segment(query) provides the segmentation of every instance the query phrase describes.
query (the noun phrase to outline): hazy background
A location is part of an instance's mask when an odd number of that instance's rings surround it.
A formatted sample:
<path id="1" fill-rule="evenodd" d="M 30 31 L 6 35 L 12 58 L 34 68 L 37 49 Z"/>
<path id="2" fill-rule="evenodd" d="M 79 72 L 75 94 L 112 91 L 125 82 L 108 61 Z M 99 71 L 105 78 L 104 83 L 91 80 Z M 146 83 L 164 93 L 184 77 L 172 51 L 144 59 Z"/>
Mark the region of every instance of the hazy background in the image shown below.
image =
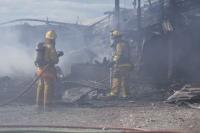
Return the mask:
<path id="1" fill-rule="evenodd" d="M 15 19 L 26 18 L 31 18 L 44 19 L 48 18 L 50 20 L 66 22 L 71 23 L 76 23 L 78 18 L 78 22 L 81 23 L 88 20 L 88 19 L 92 19 L 98 17 L 103 16 L 104 12 L 108 11 L 112 11 L 114 8 L 114 0 L 0 0 L 0 23 L 3 22 Z M 41 40 L 37 40 L 31 44 L 31 47 L 26 44 L 21 42 L 19 37 L 21 33 L 17 31 L 13 30 L 7 31 L 0 31 L 0 76 L 11 75 L 16 75 L 20 76 L 25 75 L 33 75 L 35 70 L 33 62 L 34 60 L 34 51 L 35 53 L 34 47 L 36 41 L 43 41 Z M 69 49 L 70 45 L 74 45 L 72 42 L 68 43 L 64 42 L 60 42 L 59 37 L 58 38 L 58 43 L 57 47 L 62 50 L 62 46 L 59 44 L 66 44 L 64 50 L 66 52 L 64 58 L 67 63 L 61 59 L 61 64 L 69 64 L 69 60 L 71 59 L 71 56 L 73 56 L 74 60 L 78 59 L 82 61 L 86 59 L 84 59 L 87 55 L 83 56 L 80 52 L 77 57 L 78 51 L 82 51 L 83 54 L 91 53 L 91 48 L 87 47 L 80 43 L 80 48 L 77 44 L 77 47 L 79 48 Z M 132 0 L 121 0 L 121 7 L 132 8 Z M 104 53 L 105 49 L 98 48 L 92 48 L 94 53 L 97 51 Z M 84 38 L 76 38 L 81 42 Z M 43 38 L 43 36 L 40 37 Z M 98 45 L 101 46 L 101 44 Z"/>

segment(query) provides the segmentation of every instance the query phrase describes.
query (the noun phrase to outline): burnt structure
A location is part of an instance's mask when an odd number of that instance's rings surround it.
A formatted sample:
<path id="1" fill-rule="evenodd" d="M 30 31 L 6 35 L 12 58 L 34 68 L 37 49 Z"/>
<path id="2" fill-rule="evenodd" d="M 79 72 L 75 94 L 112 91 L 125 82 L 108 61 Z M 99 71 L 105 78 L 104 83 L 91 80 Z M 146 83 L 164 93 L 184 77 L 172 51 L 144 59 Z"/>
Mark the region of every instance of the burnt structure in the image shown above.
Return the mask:
<path id="1" fill-rule="evenodd" d="M 200 47 L 200 41 L 198 36 L 200 32 L 199 25 L 200 2 L 196 0 L 159 0 L 161 1 L 152 2 L 141 9 L 139 5 L 138 5 L 138 9 L 132 9 L 128 11 L 127 9 L 121 10 L 121 15 L 120 23 L 122 28 L 121 29 L 126 36 L 127 40 L 132 40 L 133 51 L 135 51 L 138 53 L 135 61 L 133 61 L 139 68 L 139 74 L 142 80 L 148 80 L 153 81 L 157 83 L 162 82 L 169 82 L 173 81 L 188 82 L 199 82 L 200 78 L 200 74 L 198 70 L 200 63 L 199 59 L 200 53 L 199 51 Z M 164 31 L 166 30 L 163 25 L 167 20 L 172 29 L 168 32 Z M 134 14 L 133 12 L 138 12 Z M 138 4 L 140 4 L 139 0 Z"/>
<path id="2" fill-rule="evenodd" d="M 147 62 L 143 66 L 144 71 L 148 70 L 150 75 L 155 75 L 156 73 L 158 79 L 165 79 L 188 82 L 199 82 L 200 77 L 200 73 L 198 72 L 199 64 L 200 66 L 199 57 L 200 55 L 198 51 L 200 49 L 199 44 L 200 41 L 198 36 L 200 31 L 198 24 L 198 17 L 200 4 L 198 1 L 192 0 L 190 2 L 186 1 L 174 0 L 170 0 L 166 3 L 167 5 L 164 10 L 164 14 L 161 14 L 162 22 L 168 19 L 172 25 L 174 29 L 174 31 L 167 33 L 163 33 L 162 29 L 159 30 L 160 35 L 154 35 L 146 42 L 146 46 L 144 49 L 144 62 Z"/>
<path id="3" fill-rule="evenodd" d="M 0 35 L 3 39 L 5 34 L 16 30 L 19 36 L 20 43 L 30 46 L 33 50 L 35 42 L 41 41 L 44 33 L 49 29 L 55 29 L 59 36 L 58 43 L 62 49 L 66 50 L 66 53 L 83 47 L 94 52 L 82 51 L 85 53 L 89 54 L 90 61 L 80 62 L 82 58 L 74 62 L 66 63 L 65 68 L 71 68 L 71 74 L 67 75 L 65 79 L 74 81 L 81 80 L 93 80 L 98 81 L 106 79 L 109 81 L 109 67 L 103 64 L 95 64 L 94 59 L 104 52 L 108 52 L 104 55 L 111 56 L 110 51 L 106 51 L 109 47 L 109 31 L 113 29 L 113 23 L 109 23 L 109 21 L 116 20 L 115 27 L 120 29 L 124 34 L 124 37 L 131 45 L 132 62 L 135 64 L 135 68 L 131 75 L 133 76 L 130 81 L 133 85 L 137 82 L 142 83 L 152 83 L 154 84 L 178 82 L 189 83 L 200 82 L 200 59 L 199 61 L 200 53 L 200 29 L 199 25 L 200 21 L 200 2 L 197 0 L 158 0 L 155 2 L 149 0 L 149 5 L 141 6 L 140 4 L 141 0 L 136 0 L 137 8 L 129 9 L 121 9 L 119 6 L 119 0 L 116 0 L 116 12 L 108 15 L 108 17 L 90 25 L 84 25 L 64 23 L 48 21 L 43 21 L 45 25 L 31 25 L 27 23 L 11 26 L 8 25 L 4 26 L 4 24 L 21 21 L 36 21 L 31 19 L 22 19 L 0 24 Z M 173 30 L 166 31 L 165 27 L 163 25 L 164 22 L 168 22 L 168 26 L 170 25 Z M 94 48 L 99 47 L 99 52 L 97 53 Z M 83 58 L 87 57 L 80 54 Z M 111 14 L 115 14 L 114 18 Z"/>

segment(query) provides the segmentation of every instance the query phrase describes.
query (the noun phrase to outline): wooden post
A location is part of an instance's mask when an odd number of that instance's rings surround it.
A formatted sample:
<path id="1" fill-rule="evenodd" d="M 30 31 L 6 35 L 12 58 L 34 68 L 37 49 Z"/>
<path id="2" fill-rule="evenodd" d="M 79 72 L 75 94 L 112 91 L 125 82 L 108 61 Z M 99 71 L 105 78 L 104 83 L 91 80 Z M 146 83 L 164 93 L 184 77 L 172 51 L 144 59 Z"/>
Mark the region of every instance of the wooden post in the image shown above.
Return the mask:
<path id="1" fill-rule="evenodd" d="M 137 64 L 137 68 L 136 69 L 138 73 L 139 73 L 141 66 L 142 58 L 143 54 L 142 56 L 143 50 L 142 38 L 141 35 L 142 37 L 141 32 L 141 0 L 137 0 L 137 30 L 138 34 L 137 43 L 138 41 L 137 48 L 137 62 L 136 60 Z"/>
<path id="2" fill-rule="evenodd" d="M 169 33 L 168 38 L 168 42 L 167 40 L 168 44 L 168 72 L 167 77 L 168 75 L 168 80 L 171 80 L 173 75 L 174 64 L 174 60 L 173 57 L 174 59 L 173 52 L 174 52 L 173 48 L 174 50 L 173 45 L 173 38 L 174 38 L 173 36 L 175 35 L 174 32 L 170 32 L 172 33 Z M 176 4 L 174 0 L 170 0 L 169 7 L 168 19 L 170 20 L 170 23 L 175 24 L 175 23 L 176 19 L 175 21 L 176 9 Z"/>
<path id="3" fill-rule="evenodd" d="M 138 0 L 137 14 L 137 22 L 138 30 L 140 33 L 141 27 L 141 0 Z"/>
<path id="4" fill-rule="evenodd" d="M 115 0 L 115 13 L 114 20 L 115 22 L 114 21 L 115 27 L 115 29 L 120 30 L 120 0 Z"/>
<path id="5" fill-rule="evenodd" d="M 174 52 L 173 49 L 173 41 L 172 37 L 173 38 L 171 33 L 168 37 L 168 73 L 167 74 L 168 80 L 171 80 L 173 73 L 173 57 L 174 59 L 173 52 Z"/>
<path id="6" fill-rule="evenodd" d="M 164 20 L 165 18 L 164 6 L 165 0 L 159 0 L 160 6 L 160 12 L 161 10 L 160 15 L 159 17 L 160 19 L 161 24 Z"/>

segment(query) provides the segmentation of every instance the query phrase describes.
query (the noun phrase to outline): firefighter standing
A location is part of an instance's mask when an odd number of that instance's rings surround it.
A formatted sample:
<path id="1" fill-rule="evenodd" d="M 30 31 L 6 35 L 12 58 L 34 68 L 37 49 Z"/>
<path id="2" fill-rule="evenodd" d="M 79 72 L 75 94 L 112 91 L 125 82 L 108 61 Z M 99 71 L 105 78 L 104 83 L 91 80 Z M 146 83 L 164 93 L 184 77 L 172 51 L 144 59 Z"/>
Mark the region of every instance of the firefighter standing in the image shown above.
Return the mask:
<path id="1" fill-rule="evenodd" d="M 113 62 L 112 79 L 112 84 L 111 91 L 109 95 L 109 96 L 114 97 L 118 95 L 121 93 L 121 97 L 123 98 L 127 98 L 128 96 L 128 87 L 129 73 L 132 66 L 130 63 L 130 51 L 129 44 L 122 40 L 122 36 L 120 32 L 116 30 L 115 30 L 111 32 L 112 39 L 114 40 L 114 44 L 113 42 L 112 46 L 114 49 Z M 121 88 L 121 92 L 120 91 Z"/>
<path id="2" fill-rule="evenodd" d="M 56 65 L 59 61 L 59 57 L 63 55 L 63 52 L 57 52 L 55 46 L 55 41 L 57 36 L 55 32 L 56 31 L 51 30 L 45 33 L 45 42 L 43 43 L 39 43 L 36 48 L 37 54 L 35 64 L 37 67 L 36 74 L 41 77 L 40 78 L 38 82 L 37 86 L 36 103 L 39 108 L 43 106 L 45 111 L 45 108 L 51 106 L 53 102 L 54 92 L 55 91 L 54 88 L 56 78 L 56 72 L 55 63 Z"/>

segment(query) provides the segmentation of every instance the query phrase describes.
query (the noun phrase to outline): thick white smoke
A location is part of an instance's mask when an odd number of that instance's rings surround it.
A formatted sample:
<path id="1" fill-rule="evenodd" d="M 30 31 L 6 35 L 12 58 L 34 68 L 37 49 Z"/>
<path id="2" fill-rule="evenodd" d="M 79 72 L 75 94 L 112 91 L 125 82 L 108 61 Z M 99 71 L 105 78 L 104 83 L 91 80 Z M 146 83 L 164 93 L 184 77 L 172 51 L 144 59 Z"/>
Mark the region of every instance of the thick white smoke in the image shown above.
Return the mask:
<path id="1" fill-rule="evenodd" d="M 0 67 L 0 77 L 3 76 L 17 76 L 21 77 L 26 76 L 30 76 L 34 75 L 35 68 L 34 64 L 35 52 L 35 42 L 39 41 L 43 41 L 44 39 L 35 38 L 31 38 L 31 44 L 28 44 L 24 43 L 26 38 L 26 36 L 22 35 L 22 31 L 21 30 L 17 30 L 14 28 L 4 28 L 7 30 L 1 30 L 0 35 L 0 62 L 1 60 Z M 94 61 L 95 60 L 102 61 L 104 57 L 108 57 L 108 53 L 110 53 L 109 45 L 106 45 L 103 41 L 102 43 L 102 39 L 96 39 L 90 40 L 90 44 L 86 43 L 84 40 L 84 36 L 85 35 L 81 34 L 78 35 L 79 31 L 77 31 L 74 29 L 69 31 L 71 32 L 73 36 L 71 40 L 69 39 L 64 39 L 62 38 L 66 36 L 70 34 L 65 33 L 64 35 L 61 31 L 57 31 L 58 35 L 58 37 L 56 41 L 56 46 L 57 50 L 65 51 L 64 52 L 64 56 L 60 58 L 60 63 L 58 64 L 63 70 L 65 74 L 65 75 L 70 73 L 71 65 L 75 63 L 93 63 Z M 29 33 L 30 31 L 25 30 Z M 43 33 L 41 38 L 43 38 Z"/>
<path id="2" fill-rule="evenodd" d="M 21 18 L 35 18 L 36 15 L 38 19 L 44 19 L 47 17 L 51 20 L 70 22 L 76 22 L 77 16 L 81 17 L 79 21 L 84 19 L 93 18 L 103 15 L 104 11 L 112 10 L 114 6 L 113 0 L 103 0 L 100 2 L 96 1 L 84 0 L 54 0 L 50 1 L 46 0 L 43 1 L 39 0 L 29 0 L 31 1 L 23 0 L 18 0 L 14 1 L 8 0 L 1 0 L 0 10 L 3 14 L 0 14 L 1 22 L 14 19 Z M 30 45 L 32 46 L 27 46 L 29 45 L 21 42 L 20 33 L 15 30 L 2 31 L 1 29 L 0 34 L 0 76 L 11 75 L 19 76 L 22 75 L 33 75 L 35 70 L 34 63 L 34 45 L 36 41 L 43 41 L 41 40 L 37 40 Z M 92 57 L 93 58 L 101 60 L 105 55 L 106 57 L 108 48 L 104 48 L 98 39 L 93 45 L 84 44 L 84 37 L 77 37 L 76 42 L 67 42 L 63 41 L 60 37 L 65 35 L 58 33 L 57 46 L 59 50 L 63 50 L 65 53 L 64 57 L 60 58 L 60 62 L 59 65 L 61 66 L 65 73 L 69 73 L 70 68 L 72 63 L 80 63 L 91 62 Z M 79 46 L 75 47 L 71 47 L 71 45 L 76 45 L 79 44 Z M 77 34 L 71 33 L 69 35 L 75 36 Z M 30 39 L 35 40 L 34 37 Z M 79 31 L 76 32 L 79 33 Z"/>
<path id="3" fill-rule="evenodd" d="M 0 37 L 0 76 L 4 76 L 8 75 L 11 76 L 15 76 L 28 75 L 33 74 L 33 66 L 34 68 L 33 61 L 33 55 L 30 51 L 30 48 L 26 47 L 26 45 L 19 42 L 19 33 L 15 32 L 17 31 L 10 30 L 10 31 L 1 32 L 2 34 Z"/>

